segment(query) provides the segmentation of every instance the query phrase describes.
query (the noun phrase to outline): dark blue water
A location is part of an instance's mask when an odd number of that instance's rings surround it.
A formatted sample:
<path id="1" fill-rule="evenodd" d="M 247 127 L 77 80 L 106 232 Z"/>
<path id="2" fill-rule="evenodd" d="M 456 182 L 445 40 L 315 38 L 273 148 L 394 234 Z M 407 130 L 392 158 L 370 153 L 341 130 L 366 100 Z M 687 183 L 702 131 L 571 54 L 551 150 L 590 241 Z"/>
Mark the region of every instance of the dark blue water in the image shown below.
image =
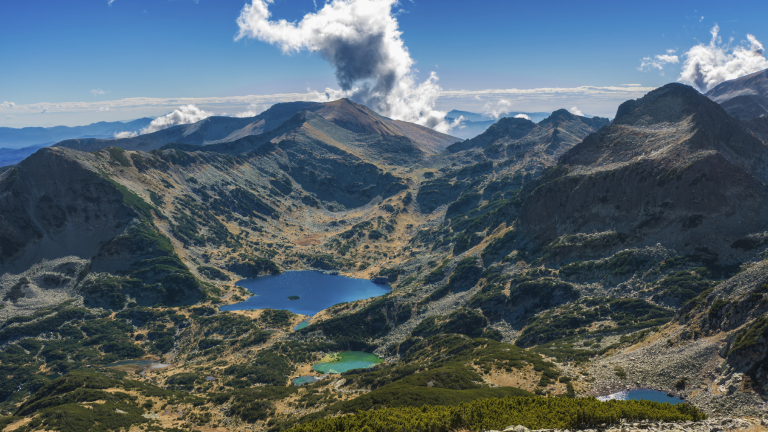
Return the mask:
<path id="1" fill-rule="evenodd" d="M 291 271 L 275 276 L 266 276 L 253 279 L 246 279 L 239 281 L 236 285 L 243 286 L 255 295 L 244 302 L 223 306 L 219 309 L 225 311 L 270 308 L 288 310 L 294 313 L 312 316 L 319 312 L 336 304 L 375 297 L 383 295 L 390 291 L 388 285 L 375 284 L 367 279 L 357 279 L 336 275 L 330 275 L 315 271 Z M 297 300 L 288 300 L 288 296 L 297 295 L 301 298 Z"/>
<path id="2" fill-rule="evenodd" d="M 603 401 L 612 400 L 643 400 L 666 403 L 675 404 L 683 403 L 683 400 L 673 396 L 668 396 L 667 393 L 661 391 L 646 389 L 635 389 L 631 390 L 614 393 L 606 396 L 596 398 Z"/>

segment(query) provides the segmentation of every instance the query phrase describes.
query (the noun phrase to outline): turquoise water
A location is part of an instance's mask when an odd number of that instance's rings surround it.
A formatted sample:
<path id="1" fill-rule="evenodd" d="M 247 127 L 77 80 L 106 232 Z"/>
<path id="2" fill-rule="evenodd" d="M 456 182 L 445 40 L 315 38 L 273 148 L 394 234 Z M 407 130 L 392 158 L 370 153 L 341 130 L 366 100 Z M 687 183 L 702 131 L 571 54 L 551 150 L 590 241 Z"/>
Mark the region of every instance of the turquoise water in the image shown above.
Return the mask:
<path id="1" fill-rule="evenodd" d="M 342 361 L 330 363 L 318 363 L 313 366 L 313 370 L 323 373 L 342 373 L 351 370 L 368 368 L 383 361 L 381 358 L 374 354 L 357 351 L 348 351 L 340 354 Z"/>
<path id="2" fill-rule="evenodd" d="M 300 386 L 304 384 L 309 384 L 313 383 L 322 379 L 323 378 L 312 376 L 301 376 L 303 377 L 299 377 L 292 380 L 293 384 L 297 386 Z"/>
<path id="3" fill-rule="evenodd" d="M 311 316 L 336 304 L 380 296 L 390 292 L 388 285 L 375 284 L 367 279 L 356 279 L 343 276 L 326 274 L 315 271 L 291 271 L 275 276 L 266 276 L 253 279 L 245 279 L 236 283 L 252 292 L 254 296 L 243 302 L 220 307 L 224 311 L 258 309 L 266 308 L 288 310 L 294 313 Z M 298 295 L 301 299 L 295 300 L 288 300 L 288 296 Z"/>
<path id="4" fill-rule="evenodd" d="M 615 393 L 605 396 L 598 397 L 597 399 L 604 401 L 611 400 L 643 400 L 666 403 L 675 404 L 684 403 L 684 400 L 673 396 L 668 396 L 667 393 L 661 391 L 646 389 L 634 389 Z"/>
<path id="5" fill-rule="evenodd" d="M 301 322 L 293 328 L 293 331 L 296 331 L 309 326 L 309 319 L 308 319 Z"/>

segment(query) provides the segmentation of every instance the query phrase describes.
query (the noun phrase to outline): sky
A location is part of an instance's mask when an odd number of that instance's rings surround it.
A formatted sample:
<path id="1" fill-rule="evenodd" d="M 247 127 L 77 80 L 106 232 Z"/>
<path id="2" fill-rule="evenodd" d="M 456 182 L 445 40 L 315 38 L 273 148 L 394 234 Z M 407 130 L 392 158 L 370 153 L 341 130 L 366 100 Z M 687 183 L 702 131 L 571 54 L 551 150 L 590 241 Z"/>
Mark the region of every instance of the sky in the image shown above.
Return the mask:
<path id="1" fill-rule="evenodd" d="M 276 102 L 296 100 L 327 100 L 347 96 L 389 116 L 448 131 L 453 127 L 442 119 L 446 111 L 455 109 L 499 115 L 511 111 L 551 111 L 562 108 L 590 115 L 613 117 L 619 104 L 669 82 L 682 81 L 706 89 L 737 74 L 768 67 L 760 45 L 768 39 L 768 1 L 711 1 L 575 2 L 571 1 L 457 0 L 273 0 L 49 0 L 29 1 L 0 0 L 0 127 L 80 125 L 101 121 L 124 121 L 147 116 L 164 118 L 154 129 L 215 115 L 254 115 Z M 709 73 L 696 77 L 691 72 L 697 64 Z"/>

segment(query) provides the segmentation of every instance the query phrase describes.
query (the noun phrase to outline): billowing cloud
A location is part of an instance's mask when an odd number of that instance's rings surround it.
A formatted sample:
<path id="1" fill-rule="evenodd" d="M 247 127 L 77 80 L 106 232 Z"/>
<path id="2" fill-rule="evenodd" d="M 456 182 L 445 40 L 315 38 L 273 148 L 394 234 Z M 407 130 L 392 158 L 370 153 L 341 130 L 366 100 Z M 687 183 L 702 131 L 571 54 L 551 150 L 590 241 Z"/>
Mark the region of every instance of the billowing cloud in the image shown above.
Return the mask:
<path id="1" fill-rule="evenodd" d="M 123 138 L 132 138 L 138 136 L 138 132 L 126 131 L 122 131 L 124 132 L 119 132 L 115 133 L 114 138 L 118 139 Z"/>
<path id="2" fill-rule="evenodd" d="M 13 109 L 16 105 L 16 104 L 12 102 L 4 101 L 1 105 L 0 103 L 0 107 L 4 108 Z"/>
<path id="3" fill-rule="evenodd" d="M 724 81 L 733 79 L 768 68 L 768 59 L 765 58 L 763 45 L 752 35 L 747 33 L 747 41 L 741 45 L 731 46 L 735 39 L 731 38 L 725 45 L 719 35 L 719 26 L 715 25 L 711 30 L 711 39 L 709 44 L 700 44 L 693 47 L 684 54 L 685 60 L 683 64 L 683 68 L 678 81 L 697 87 L 700 91 L 705 92 Z"/>
<path id="4" fill-rule="evenodd" d="M 441 91 L 437 75 L 433 72 L 426 81 L 418 83 L 413 60 L 401 37 L 398 22 L 392 8 L 399 0 L 330 0 L 316 13 L 308 13 L 297 23 L 280 20 L 270 20 L 271 14 L 268 8 L 273 0 L 254 0 L 245 5 L 237 20 L 239 31 L 235 39 L 252 38 L 278 46 L 286 55 L 303 51 L 317 52 L 333 66 L 340 90 L 326 89 L 325 100 L 331 100 L 346 97 L 366 105 L 388 117 L 413 122 L 447 132 L 450 126 L 444 119 L 446 113 L 435 109 L 435 102 Z"/>
<path id="5" fill-rule="evenodd" d="M 94 95 L 104 95 L 105 93 L 105 91 L 99 88 L 95 88 L 97 89 L 92 89 L 90 92 Z"/>
<path id="6" fill-rule="evenodd" d="M 575 105 L 568 110 L 571 114 L 579 116 L 584 116 L 583 112 L 580 110 Z"/>
<path id="7" fill-rule="evenodd" d="M 141 134 L 145 134 L 155 132 L 176 125 L 196 123 L 197 122 L 213 115 L 213 113 L 201 110 L 193 104 L 183 106 L 164 116 L 155 119 L 146 127 L 141 130 Z"/>
<path id="8" fill-rule="evenodd" d="M 497 101 L 491 102 L 487 102 L 484 107 L 484 114 L 493 118 L 496 119 L 510 112 L 512 104 L 509 100 L 501 98 Z"/>
<path id="9" fill-rule="evenodd" d="M 530 121 L 532 119 L 526 114 L 520 113 L 514 116 L 514 118 L 516 118 L 525 119 Z"/>

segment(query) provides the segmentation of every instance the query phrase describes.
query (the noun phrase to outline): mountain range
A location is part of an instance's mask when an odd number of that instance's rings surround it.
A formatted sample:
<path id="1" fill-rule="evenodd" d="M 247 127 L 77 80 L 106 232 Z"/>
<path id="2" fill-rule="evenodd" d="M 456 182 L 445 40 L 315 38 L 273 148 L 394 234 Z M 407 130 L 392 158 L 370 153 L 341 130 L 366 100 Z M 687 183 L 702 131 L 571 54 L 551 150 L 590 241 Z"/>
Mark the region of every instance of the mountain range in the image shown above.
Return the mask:
<path id="1" fill-rule="evenodd" d="M 0 174 L 0 362 L 7 378 L 0 385 L 1 425 L 68 431 L 66 419 L 99 417 L 104 430 L 145 426 L 170 429 L 180 424 L 217 430 L 245 427 L 276 431 L 336 418 L 351 420 L 373 409 L 446 405 L 507 396 L 596 396 L 634 388 L 656 389 L 680 396 L 709 416 L 762 416 L 768 394 L 768 305 L 768 148 L 761 127 L 766 71 L 719 85 L 706 95 L 680 83 L 669 84 L 620 105 L 613 120 L 556 110 L 538 121 L 504 117 L 467 141 L 386 117 L 352 101 L 279 103 L 253 119 L 217 117 L 127 139 L 78 138 L 43 148 Z M 222 312 L 217 308 L 251 295 L 232 281 L 307 268 L 362 278 L 386 278 L 393 290 L 382 297 L 339 304 L 311 317 L 273 310 Z M 311 365 L 345 351 L 376 353 L 386 361 L 374 368 L 333 375 L 299 388 L 290 379 L 309 374 Z M 173 366 L 130 375 L 114 371 L 114 362 L 150 359 Z M 695 419 L 688 405 L 674 420 Z M 405 417 L 424 416 L 425 407 Z"/>
<path id="2" fill-rule="evenodd" d="M 465 139 L 470 139 L 482 133 L 489 127 L 497 121 L 499 117 L 494 117 L 486 114 L 482 114 L 458 110 L 452 110 L 447 113 L 445 120 L 450 123 L 455 123 L 458 119 L 463 118 L 459 125 L 452 130 L 451 134 L 457 137 Z M 514 117 L 518 115 L 526 115 L 532 122 L 538 122 L 549 116 L 550 113 L 544 112 L 511 112 L 504 113 L 504 117 Z"/>

